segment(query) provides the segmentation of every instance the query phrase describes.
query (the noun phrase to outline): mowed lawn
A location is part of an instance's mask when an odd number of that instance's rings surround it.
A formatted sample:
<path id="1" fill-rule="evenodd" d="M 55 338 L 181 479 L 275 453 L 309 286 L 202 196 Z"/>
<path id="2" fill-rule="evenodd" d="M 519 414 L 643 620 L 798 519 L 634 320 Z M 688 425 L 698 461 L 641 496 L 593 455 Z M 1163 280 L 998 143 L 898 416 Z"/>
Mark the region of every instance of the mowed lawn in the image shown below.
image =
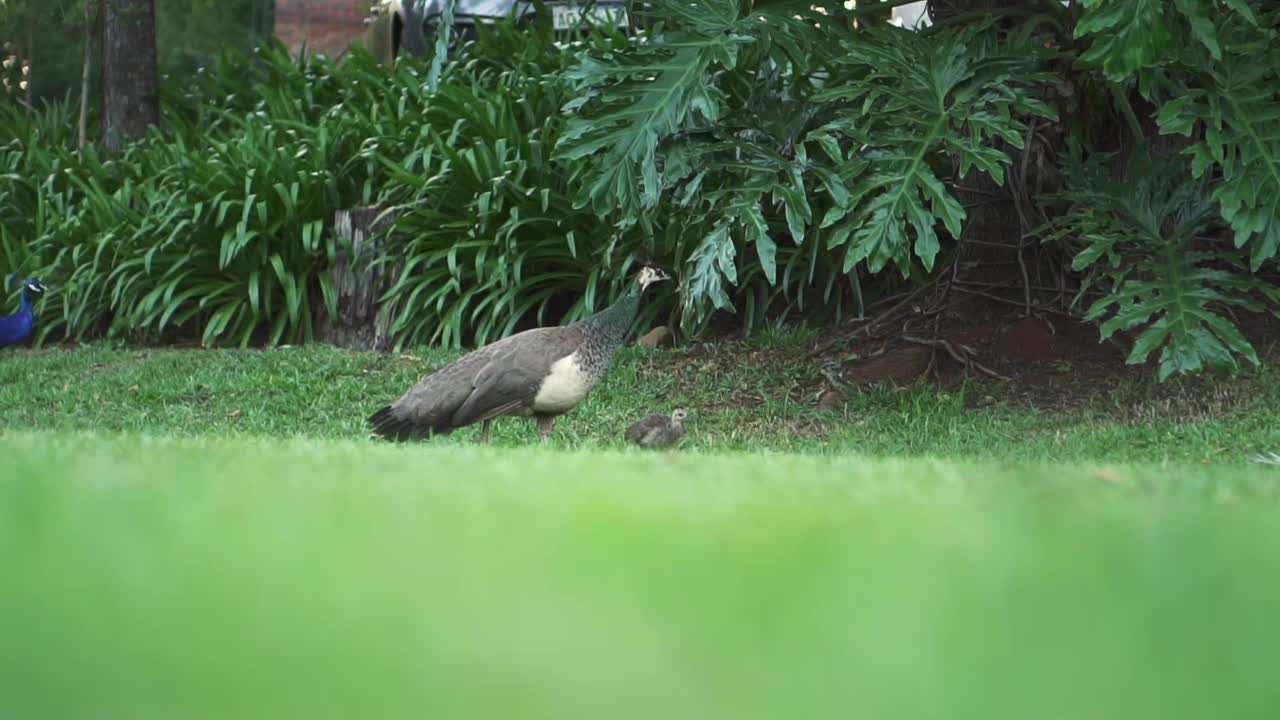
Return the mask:
<path id="1" fill-rule="evenodd" d="M 827 387 L 820 363 L 806 358 L 803 338 L 765 336 L 748 344 L 730 343 L 654 351 L 630 347 L 620 352 L 607 379 L 578 408 L 558 421 L 552 444 L 557 449 L 622 449 L 626 425 L 648 413 L 684 407 L 691 412 L 682 449 L 716 453 L 767 450 L 807 454 L 1079 462 L 1193 462 L 1238 465 L 1257 452 L 1280 452 L 1280 374 L 1271 365 L 1219 384 L 1169 382 L 1159 386 L 1144 373 L 1094 397 L 1064 396 L 1068 410 L 1031 405 L 1008 386 L 980 379 L 946 391 L 932 386 L 850 388 L 846 404 L 819 409 L 817 399 Z M 423 375 L 457 357 L 459 353 L 434 349 L 385 354 L 349 352 L 326 347 L 290 347 L 264 351 L 115 348 L 99 343 L 74 349 L 0 351 L 0 431 L 59 430 L 201 437 L 303 437 L 325 439 L 365 439 L 365 417 L 395 399 Z M 521 448 L 538 440 L 532 421 L 500 418 L 493 428 L 494 445 Z M 479 434 L 476 426 L 432 442 L 437 445 L 470 445 Z"/>
<path id="2" fill-rule="evenodd" d="M 0 693 L 7 718 L 259 717 L 687 718 L 872 717 L 1072 718 L 1269 717 L 1276 707 L 1280 641 L 1280 531 L 1275 474 L 1269 468 L 1109 467 L 753 455 L 680 455 L 462 447 L 387 447 L 349 441 L 155 438 L 11 432 L 0 440 L 6 471 L 0 483 L 0 639 Z"/>
<path id="3" fill-rule="evenodd" d="M 1272 443 L 1265 409 L 1248 408 L 1200 423 L 1086 425 L 1086 418 L 1044 418 L 1020 408 L 968 409 L 931 391 L 871 394 L 835 416 L 774 396 L 758 407 L 719 409 L 711 403 L 751 381 L 750 366 L 730 389 L 710 370 L 700 390 L 634 354 L 551 447 L 536 447 L 532 429 L 509 420 L 493 448 L 477 447 L 463 434 L 438 443 L 395 446 L 362 439 L 362 412 L 419 370 L 409 360 L 325 351 L 173 354 L 93 349 L 3 356 L 0 387 L 0 716 L 19 718 L 1125 718 L 1272 717 L 1280 699 L 1280 562 L 1280 468 L 1202 457 L 1234 436 L 1233 453 Z M 703 423 L 679 452 L 647 453 L 621 448 L 611 433 L 654 396 L 667 405 L 694 397 Z M 938 433 L 921 445 L 904 445 L 902 424 Z M 1031 439 L 1018 448 L 1019 423 Z"/>

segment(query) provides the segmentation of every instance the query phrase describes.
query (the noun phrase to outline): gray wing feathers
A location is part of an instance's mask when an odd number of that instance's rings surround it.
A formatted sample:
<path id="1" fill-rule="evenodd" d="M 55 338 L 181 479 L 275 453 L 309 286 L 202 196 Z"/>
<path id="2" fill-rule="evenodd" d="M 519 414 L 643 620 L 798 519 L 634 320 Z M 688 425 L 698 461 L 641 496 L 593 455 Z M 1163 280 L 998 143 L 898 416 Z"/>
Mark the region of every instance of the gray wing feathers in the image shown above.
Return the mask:
<path id="1" fill-rule="evenodd" d="M 457 427 L 515 412 L 531 402 L 552 363 L 576 350 L 582 339 L 581 331 L 574 328 L 535 328 L 509 337 L 474 351 L 423 379 L 392 405 L 393 412 L 414 424 L 436 427 Z"/>
<path id="2" fill-rule="evenodd" d="M 531 402 L 537 391 L 538 384 L 545 373 L 528 372 L 519 366 L 510 366 L 507 358 L 495 358 L 476 376 L 471 392 L 453 414 L 451 423 L 460 426 L 510 413 Z"/>
<path id="3" fill-rule="evenodd" d="M 393 412 L 414 424 L 436 426 L 447 424 L 457 407 L 465 401 L 472 391 L 472 379 L 489 360 L 490 348 L 486 347 L 466 355 L 455 362 L 423 378 L 392 405 Z"/>
<path id="4" fill-rule="evenodd" d="M 628 441 L 637 443 L 643 440 L 656 429 L 661 428 L 667 419 L 666 415 L 656 414 L 651 414 L 631 425 L 628 429 L 625 436 Z"/>
<path id="5" fill-rule="evenodd" d="M 554 362 L 574 352 L 581 345 L 582 334 L 577 328 L 543 328 L 529 332 L 538 333 L 527 342 L 512 343 L 495 353 L 474 379 L 474 390 L 454 414 L 453 424 L 460 426 L 507 414 L 520 407 L 529 407 Z"/>

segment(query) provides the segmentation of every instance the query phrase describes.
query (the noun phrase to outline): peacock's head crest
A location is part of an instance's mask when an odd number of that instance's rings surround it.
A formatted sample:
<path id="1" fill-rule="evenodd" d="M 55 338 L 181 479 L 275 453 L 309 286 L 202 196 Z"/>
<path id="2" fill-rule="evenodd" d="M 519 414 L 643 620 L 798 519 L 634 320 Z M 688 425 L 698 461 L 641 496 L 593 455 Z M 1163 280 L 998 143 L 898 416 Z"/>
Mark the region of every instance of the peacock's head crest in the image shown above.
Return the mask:
<path id="1" fill-rule="evenodd" d="M 650 266 L 643 266 L 637 275 L 636 282 L 641 292 L 645 290 L 651 285 L 665 280 L 669 280 L 670 276 L 664 271 L 658 268 Z"/>
<path id="2" fill-rule="evenodd" d="M 8 276 L 6 284 L 7 290 L 14 291 L 21 285 L 25 294 L 30 294 L 39 295 L 44 293 L 47 289 L 44 283 L 40 280 L 36 278 L 31 278 L 20 282 L 18 275 L 15 273 Z"/>

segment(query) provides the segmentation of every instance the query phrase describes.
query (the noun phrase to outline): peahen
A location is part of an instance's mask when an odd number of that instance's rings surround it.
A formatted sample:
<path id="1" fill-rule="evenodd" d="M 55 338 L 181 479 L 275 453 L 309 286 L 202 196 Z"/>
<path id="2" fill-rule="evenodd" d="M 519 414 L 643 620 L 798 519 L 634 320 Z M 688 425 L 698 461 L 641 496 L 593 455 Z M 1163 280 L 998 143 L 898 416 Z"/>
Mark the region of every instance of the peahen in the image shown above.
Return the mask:
<path id="1" fill-rule="evenodd" d="M 34 326 L 34 316 L 33 307 L 35 299 L 45 292 L 45 285 L 39 280 L 34 278 L 25 281 L 23 285 L 19 312 L 11 315 L 0 317 L 0 348 L 18 344 L 26 340 L 30 335 Z M 17 274 L 8 276 L 8 289 L 12 290 L 17 287 Z"/>
<path id="2" fill-rule="evenodd" d="M 501 416 L 534 417 L 543 443 L 548 442 L 556 417 L 575 408 L 606 375 L 615 352 L 636 315 L 642 294 L 652 284 L 670 278 L 664 271 L 643 266 L 629 289 L 605 310 L 569 326 L 535 328 L 504 338 L 474 351 L 424 378 L 392 404 L 378 410 L 368 419 L 373 435 L 399 441 L 447 434 L 460 427 L 482 422 L 481 442 L 488 443 L 491 421 Z"/>

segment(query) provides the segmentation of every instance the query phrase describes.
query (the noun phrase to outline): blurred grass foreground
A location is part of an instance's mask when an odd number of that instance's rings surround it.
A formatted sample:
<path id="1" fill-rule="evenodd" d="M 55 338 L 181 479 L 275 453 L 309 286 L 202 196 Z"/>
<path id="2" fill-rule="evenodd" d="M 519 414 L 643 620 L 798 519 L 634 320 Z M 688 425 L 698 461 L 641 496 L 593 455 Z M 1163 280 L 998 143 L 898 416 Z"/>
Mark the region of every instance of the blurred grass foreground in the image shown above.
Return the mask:
<path id="1" fill-rule="evenodd" d="M 401 447 L 301 439 L 158 439 L 135 435 L 9 432 L 0 437 L 0 716 L 7 718 L 984 718 L 1273 718 L 1280 696 L 1280 625 L 1276 621 L 1280 547 L 1273 468 L 1184 465 L 1110 467 L 818 457 L 419 446 Z"/>

